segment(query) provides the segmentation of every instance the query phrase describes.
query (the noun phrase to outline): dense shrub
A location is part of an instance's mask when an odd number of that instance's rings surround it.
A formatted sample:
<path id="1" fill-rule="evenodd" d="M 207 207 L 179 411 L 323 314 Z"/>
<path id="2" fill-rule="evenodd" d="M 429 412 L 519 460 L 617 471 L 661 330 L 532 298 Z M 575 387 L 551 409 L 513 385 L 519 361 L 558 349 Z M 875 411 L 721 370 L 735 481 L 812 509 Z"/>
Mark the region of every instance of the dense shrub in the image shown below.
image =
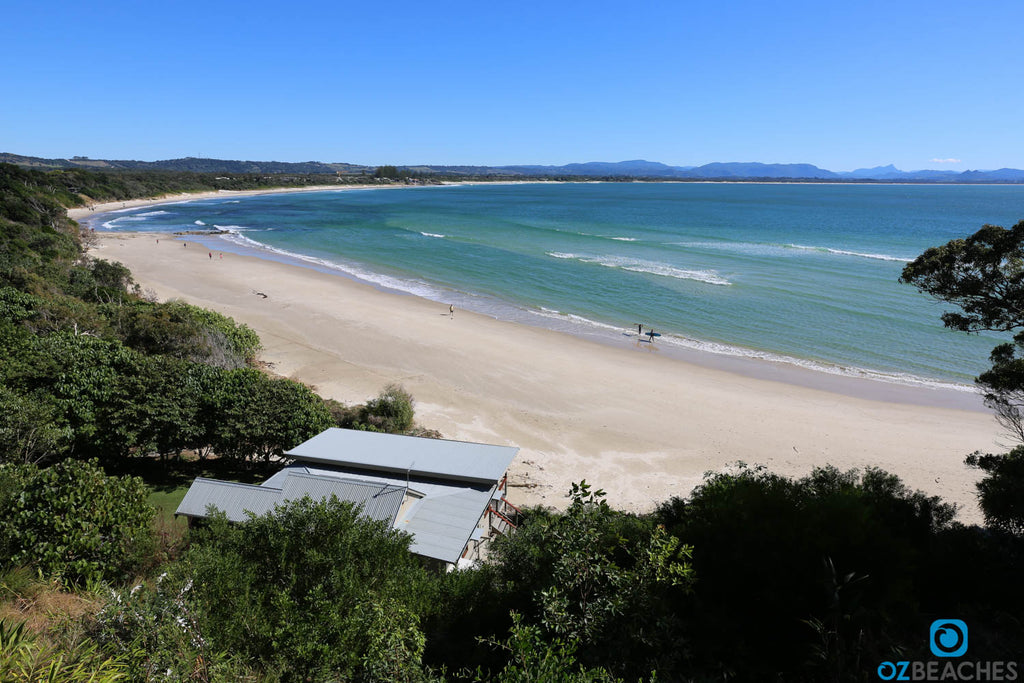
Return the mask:
<path id="1" fill-rule="evenodd" d="M 289 679 L 389 681 L 419 680 L 424 639 L 419 623 L 421 614 L 431 605 L 432 579 L 409 552 L 410 537 L 359 514 L 358 510 L 333 498 L 316 502 L 308 498 L 286 504 L 269 514 L 236 525 L 217 518 L 184 559 L 189 575 L 196 579 L 194 586 L 200 626 L 216 648 L 238 653 L 268 668 L 280 667 Z"/>
<path id="2" fill-rule="evenodd" d="M 842 472 L 827 466 L 798 481 L 759 469 L 740 468 L 737 472 L 708 475 L 687 502 L 676 498 L 661 506 L 657 515 L 670 532 L 694 547 L 693 564 L 699 578 L 693 597 L 678 604 L 675 610 L 692 615 L 688 618 L 696 665 L 703 670 L 739 673 L 740 678 L 762 679 L 784 673 L 788 680 L 844 679 L 861 661 L 886 660 L 918 620 L 927 580 L 936 570 L 931 558 L 940 533 L 950 529 L 955 507 L 907 488 L 896 477 L 876 469 Z"/>
<path id="3" fill-rule="evenodd" d="M 129 306 L 110 306 L 103 311 L 115 324 L 118 332 L 129 346 L 144 353 L 166 355 L 227 369 L 241 368 L 253 362 L 260 347 L 259 337 L 247 325 L 238 325 L 229 317 L 178 301 L 155 304 L 136 300 Z"/>
<path id="4" fill-rule="evenodd" d="M 378 396 L 362 405 L 346 406 L 334 400 L 326 400 L 325 404 L 331 416 L 334 426 L 365 431 L 404 434 L 412 432 L 414 424 L 414 400 L 410 393 L 398 384 L 390 384 L 385 387 Z M 426 433 L 422 436 L 436 437 L 435 433 Z"/>
<path id="5" fill-rule="evenodd" d="M 966 462 L 968 466 L 982 470 L 987 476 L 977 483 L 979 502 L 987 524 L 996 529 L 1019 535 L 1024 535 L 1024 453 L 1024 446 L 1018 446 L 1008 453 L 995 455 L 975 453 L 967 457 Z"/>
<path id="6" fill-rule="evenodd" d="M 118 581 L 134 569 L 152 546 L 150 526 L 155 511 L 147 503 L 148 489 L 140 479 L 129 477 L 109 477 L 93 462 L 65 461 L 48 468 L 26 465 L 0 464 L 0 559 L 8 566 L 34 565 L 45 575 L 58 577 L 77 583 L 100 580 Z"/>
<path id="7" fill-rule="evenodd" d="M 689 562 L 690 548 L 682 545 L 650 519 L 614 510 L 605 502 L 603 491 L 594 491 L 584 482 L 572 486 L 570 507 L 562 514 L 533 510 L 516 534 L 499 539 L 491 553 L 498 585 L 503 587 L 506 608 L 523 614 L 523 626 L 540 627 L 550 645 L 561 640 L 583 667 L 607 670 L 634 680 L 656 669 L 672 670 L 685 652 L 680 621 L 670 607 L 687 593 L 694 579 Z"/>

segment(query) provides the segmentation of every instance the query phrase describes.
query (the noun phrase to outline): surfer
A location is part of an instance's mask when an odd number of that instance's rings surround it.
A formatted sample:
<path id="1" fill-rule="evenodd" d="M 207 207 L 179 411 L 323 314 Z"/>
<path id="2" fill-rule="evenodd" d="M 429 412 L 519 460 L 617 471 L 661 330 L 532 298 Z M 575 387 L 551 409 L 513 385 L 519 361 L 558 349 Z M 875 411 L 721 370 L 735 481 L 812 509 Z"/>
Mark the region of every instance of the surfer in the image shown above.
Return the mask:
<path id="1" fill-rule="evenodd" d="M 652 329 L 650 329 L 648 334 L 650 342 L 653 343 L 654 337 L 658 334 L 654 331 L 653 327 Z"/>

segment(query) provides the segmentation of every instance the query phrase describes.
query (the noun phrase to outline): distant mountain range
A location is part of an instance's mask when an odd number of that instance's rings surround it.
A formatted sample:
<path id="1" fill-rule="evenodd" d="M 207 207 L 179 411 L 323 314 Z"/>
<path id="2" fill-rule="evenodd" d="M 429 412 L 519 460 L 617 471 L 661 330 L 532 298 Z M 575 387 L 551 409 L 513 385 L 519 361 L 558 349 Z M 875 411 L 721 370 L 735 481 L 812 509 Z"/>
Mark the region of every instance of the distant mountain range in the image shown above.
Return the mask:
<path id="1" fill-rule="evenodd" d="M 1024 170 L 1006 168 L 995 170 L 971 170 L 962 172 L 943 170 L 902 171 L 890 165 L 844 172 L 834 172 L 809 164 L 769 164 L 754 162 L 716 162 L 698 166 L 671 166 L 657 162 L 635 160 L 631 161 L 574 163 L 561 166 L 527 165 L 487 166 L 457 166 L 419 165 L 398 167 L 423 174 L 435 173 L 452 176 L 642 178 L 649 179 L 705 180 L 798 180 L 842 182 L 859 181 L 970 183 L 1024 183 Z M 154 170 L 214 173 L 297 174 L 349 174 L 372 173 L 376 167 L 345 163 L 240 161 L 189 157 L 164 161 L 96 160 L 83 157 L 68 159 L 48 159 L 0 152 L 0 161 L 38 169 L 81 168 L 93 170 Z"/>

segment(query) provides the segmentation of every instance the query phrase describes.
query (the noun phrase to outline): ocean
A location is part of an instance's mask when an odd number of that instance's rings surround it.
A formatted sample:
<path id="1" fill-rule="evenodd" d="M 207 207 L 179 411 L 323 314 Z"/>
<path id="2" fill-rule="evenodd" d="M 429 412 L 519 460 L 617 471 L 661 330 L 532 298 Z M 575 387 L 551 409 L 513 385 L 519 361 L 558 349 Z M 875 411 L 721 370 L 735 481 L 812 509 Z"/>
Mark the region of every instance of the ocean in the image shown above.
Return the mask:
<path id="1" fill-rule="evenodd" d="M 635 338 L 638 324 L 662 334 L 653 341 L 665 353 L 702 351 L 725 357 L 752 358 L 840 375 L 876 378 L 898 383 L 967 389 L 975 376 L 986 368 L 989 351 L 1004 338 L 994 334 L 969 335 L 944 329 L 939 316 L 950 307 L 897 282 L 903 266 L 929 247 L 969 235 L 986 223 L 1010 226 L 1024 218 L 1024 186 L 681 183 L 528 183 L 503 185 L 464 185 L 312 192 L 195 200 L 90 216 L 86 223 L 100 231 L 230 231 L 226 236 L 186 237 L 219 251 L 255 252 L 265 257 L 299 261 L 316 268 L 500 318 L 560 330 L 614 344 Z"/>

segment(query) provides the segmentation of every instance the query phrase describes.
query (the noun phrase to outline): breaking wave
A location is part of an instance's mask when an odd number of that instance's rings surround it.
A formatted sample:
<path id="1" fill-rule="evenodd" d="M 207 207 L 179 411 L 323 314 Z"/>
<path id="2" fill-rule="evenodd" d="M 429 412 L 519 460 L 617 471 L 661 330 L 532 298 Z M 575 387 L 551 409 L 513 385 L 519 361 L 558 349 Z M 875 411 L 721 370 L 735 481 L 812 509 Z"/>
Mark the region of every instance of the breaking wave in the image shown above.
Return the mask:
<path id="1" fill-rule="evenodd" d="M 809 246 L 793 244 L 786 244 L 786 248 L 811 251 L 843 256 L 849 256 L 877 260 L 908 263 L 914 259 L 912 259 L 884 254 L 864 253 L 846 250 L 836 249 L 825 247 Z"/>
<path id="2" fill-rule="evenodd" d="M 599 265 L 605 267 L 678 279 L 698 281 L 708 284 L 725 286 L 733 284 L 713 270 L 695 270 L 683 269 L 667 264 L 626 257 L 608 256 L 593 256 L 556 252 L 547 252 L 548 256 L 559 259 L 574 260 L 583 263 Z"/>

